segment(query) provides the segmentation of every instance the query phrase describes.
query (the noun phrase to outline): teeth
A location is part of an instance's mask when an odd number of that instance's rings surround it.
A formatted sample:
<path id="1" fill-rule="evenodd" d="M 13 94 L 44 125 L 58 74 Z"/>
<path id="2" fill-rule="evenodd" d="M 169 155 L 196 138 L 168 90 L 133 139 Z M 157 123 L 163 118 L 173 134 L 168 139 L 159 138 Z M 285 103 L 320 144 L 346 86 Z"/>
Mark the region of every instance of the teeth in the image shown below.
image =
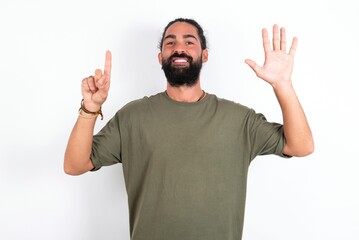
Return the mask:
<path id="1" fill-rule="evenodd" d="M 184 63 L 188 61 L 184 59 L 177 59 L 173 62 Z"/>

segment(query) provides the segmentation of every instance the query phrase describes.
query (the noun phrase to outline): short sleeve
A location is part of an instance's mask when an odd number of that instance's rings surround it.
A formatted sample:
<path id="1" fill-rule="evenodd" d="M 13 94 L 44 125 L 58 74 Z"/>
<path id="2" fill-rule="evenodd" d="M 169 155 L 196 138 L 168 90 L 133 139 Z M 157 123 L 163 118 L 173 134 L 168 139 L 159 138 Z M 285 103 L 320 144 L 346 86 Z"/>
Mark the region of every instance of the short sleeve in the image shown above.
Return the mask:
<path id="1" fill-rule="evenodd" d="M 93 137 L 93 142 L 91 156 L 91 161 L 93 162 L 94 168 L 92 171 L 95 171 L 99 169 L 103 166 L 107 166 L 122 162 L 121 159 L 121 140 L 118 113 Z"/>
<path id="2" fill-rule="evenodd" d="M 283 125 L 278 123 L 268 122 L 263 114 L 257 113 L 251 109 L 249 112 L 247 122 L 248 126 L 248 134 L 250 145 L 250 157 L 252 161 L 256 156 L 261 155 L 265 155 L 274 154 L 278 156 L 286 158 L 291 157 L 283 154 L 283 149 L 286 143 L 284 132 Z"/>

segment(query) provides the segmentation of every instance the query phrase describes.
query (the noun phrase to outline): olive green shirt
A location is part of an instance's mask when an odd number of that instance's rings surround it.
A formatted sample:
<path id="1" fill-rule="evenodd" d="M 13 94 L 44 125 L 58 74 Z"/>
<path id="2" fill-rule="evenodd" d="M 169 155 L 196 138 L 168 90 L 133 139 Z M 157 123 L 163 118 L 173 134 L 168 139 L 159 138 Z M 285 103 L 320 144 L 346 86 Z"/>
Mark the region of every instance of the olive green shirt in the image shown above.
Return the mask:
<path id="1" fill-rule="evenodd" d="M 121 109 L 94 138 L 91 158 L 96 170 L 102 167 L 122 162 L 128 198 L 131 240 L 240 240 L 242 236 L 248 168 L 251 162 L 257 155 L 274 154 L 284 157 L 282 152 L 285 142 L 282 125 L 267 122 L 263 115 L 255 113 L 252 109 L 230 101 L 218 98 L 212 94 L 207 94 L 201 101 L 194 103 L 175 102 L 163 92 L 155 95 L 131 102 Z"/>

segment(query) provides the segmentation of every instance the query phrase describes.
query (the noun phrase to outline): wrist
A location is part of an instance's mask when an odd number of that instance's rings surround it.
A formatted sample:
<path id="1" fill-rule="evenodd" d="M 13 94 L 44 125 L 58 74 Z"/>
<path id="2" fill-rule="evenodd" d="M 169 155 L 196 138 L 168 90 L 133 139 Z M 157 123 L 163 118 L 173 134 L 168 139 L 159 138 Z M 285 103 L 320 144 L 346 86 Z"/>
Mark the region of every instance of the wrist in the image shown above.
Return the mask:
<path id="1" fill-rule="evenodd" d="M 85 104 L 84 99 L 82 99 L 80 108 L 79 109 L 79 115 L 85 118 L 97 118 L 98 114 L 99 115 L 101 116 L 101 120 L 103 120 L 103 116 L 101 106 L 97 107 L 95 103 L 94 105 L 90 105 L 91 107 L 90 109 L 87 105 L 85 108 Z M 96 110 L 91 110 L 93 109 L 98 109 Z"/>
<path id="2" fill-rule="evenodd" d="M 286 91 L 290 89 L 293 89 L 293 86 L 291 80 L 287 80 L 289 81 L 284 81 L 278 82 L 271 84 L 272 87 L 275 92 L 280 91 Z"/>
<path id="3" fill-rule="evenodd" d="M 81 109 L 80 108 L 78 114 L 79 118 L 87 119 L 91 119 L 96 120 L 98 116 L 99 115 L 91 114 L 85 112 Z"/>
<path id="4" fill-rule="evenodd" d="M 102 105 L 98 104 L 91 102 L 86 101 L 83 99 L 81 103 L 81 106 L 85 109 L 91 112 L 96 112 L 100 110 L 101 108 L 101 106 Z"/>

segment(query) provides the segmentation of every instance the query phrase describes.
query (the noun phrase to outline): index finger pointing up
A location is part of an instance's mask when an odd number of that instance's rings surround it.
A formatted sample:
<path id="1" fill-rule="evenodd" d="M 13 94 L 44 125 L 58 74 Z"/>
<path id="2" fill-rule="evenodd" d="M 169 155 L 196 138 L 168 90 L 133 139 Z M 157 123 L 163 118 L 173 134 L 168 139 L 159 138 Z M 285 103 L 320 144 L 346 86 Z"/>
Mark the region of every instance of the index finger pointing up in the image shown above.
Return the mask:
<path id="1" fill-rule="evenodd" d="M 105 65 L 104 68 L 104 75 L 108 76 L 110 79 L 111 74 L 112 62 L 112 55 L 110 51 L 106 51 Z"/>

